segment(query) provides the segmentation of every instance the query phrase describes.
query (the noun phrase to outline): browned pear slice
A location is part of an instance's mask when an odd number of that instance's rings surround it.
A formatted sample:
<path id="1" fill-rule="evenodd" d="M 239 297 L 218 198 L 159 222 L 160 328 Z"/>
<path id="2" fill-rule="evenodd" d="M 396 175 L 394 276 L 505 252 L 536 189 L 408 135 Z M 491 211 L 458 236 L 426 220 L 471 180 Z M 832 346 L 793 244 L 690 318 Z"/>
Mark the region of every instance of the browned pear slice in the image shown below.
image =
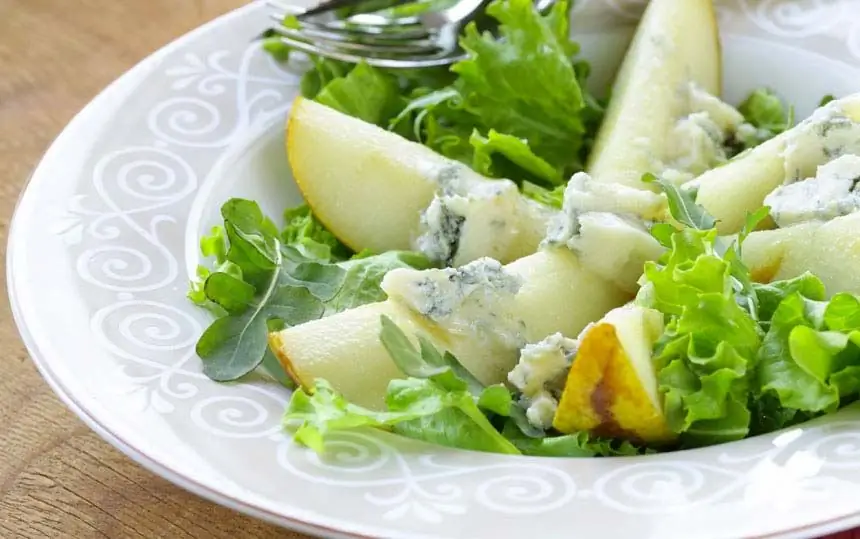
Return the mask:
<path id="1" fill-rule="evenodd" d="M 587 431 L 603 436 L 653 443 L 670 442 L 677 437 L 669 428 L 664 415 L 651 358 L 652 347 L 663 331 L 663 318 L 661 313 L 650 309 L 629 305 L 611 311 L 599 322 L 587 329 L 581 339 L 578 351 L 571 367 L 553 423 L 554 427 L 564 433 Z"/>

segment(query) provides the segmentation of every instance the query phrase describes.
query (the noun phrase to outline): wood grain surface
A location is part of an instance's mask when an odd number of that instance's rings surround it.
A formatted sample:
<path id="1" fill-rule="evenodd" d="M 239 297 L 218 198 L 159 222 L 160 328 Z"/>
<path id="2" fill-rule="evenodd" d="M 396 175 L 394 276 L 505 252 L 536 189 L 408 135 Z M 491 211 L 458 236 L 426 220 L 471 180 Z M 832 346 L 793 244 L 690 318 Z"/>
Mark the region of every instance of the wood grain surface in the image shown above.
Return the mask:
<path id="1" fill-rule="evenodd" d="M 37 373 L 16 333 L 6 299 L 6 277 L 0 283 L 3 298 L 0 302 L 0 514 L 0 537 L 11 538 L 278 538 L 296 539 L 304 536 L 270 526 L 197 497 L 144 470 L 96 436 L 60 403 Z M 6 234 L 18 192 L 45 149 L 73 115 L 107 84 L 162 45 L 202 23 L 244 3 L 240 0 L 0 0 L 0 234 L 2 241 L 0 260 L 5 276 Z"/>
<path id="2" fill-rule="evenodd" d="M 6 298 L 6 277 L 0 281 L 4 301 L 0 301 L 0 532 L 2 538 L 156 538 L 276 538 L 299 539 L 305 536 L 272 527 L 201 499 L 144 470 L 97 437 L 61 404 L 37 373 L 17 335 Z M 108 83 L 163 44 L 206 21 L 242 4 L 242 0 L 0 0 L 0 238 L 0 262 L 5 277 L 6 233 L 18 193 L 43 152 L 72 116 Z M 838 539 L 860 539 L 860 533 L 839 535 Z"/>

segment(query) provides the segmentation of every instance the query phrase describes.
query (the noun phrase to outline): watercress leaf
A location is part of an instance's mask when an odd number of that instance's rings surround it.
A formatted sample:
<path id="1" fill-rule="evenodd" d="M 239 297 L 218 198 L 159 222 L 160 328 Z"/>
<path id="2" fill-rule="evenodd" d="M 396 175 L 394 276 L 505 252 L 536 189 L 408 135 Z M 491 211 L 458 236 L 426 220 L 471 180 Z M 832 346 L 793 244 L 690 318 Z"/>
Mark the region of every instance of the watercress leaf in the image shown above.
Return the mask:
<path id="1" fill-rule="evenodd" d="M 255 294 L 255 288 L 246 282 L 227 273 L 221 272 L 214 272 L 205 280 L 204 291 L 207 299 L 211 300 L 225 309 L 228 313 L 235 314 L 245 311 L 248 307 L 253 302 Z"/>
<path id="2" fill-rule="evenodd" d="M 285 387 L 289 389 L 295 389 L 296 385 L 293 379 L 289 377 L 278 359 L 271 350 L 271 349 L 267 347 L 260 365 L 260 367 L 266 374 Z"/>
<path id="3" fill-rule="evenodd" d="M 376 301 L 382 301 L 387 297 L 380 285 L 383 278 L 390 271 L 397 268 L 405 268 L 426 269 L 432 266 L 431 262 L 422 254 L 405 251 L 390 251 L 382 254 L 370 256 L 357 256 L 338 264 L 346 272 L 338 293 L 326 304 L 327 314 L 331 314 Z"/>
<path id="4" fill-rule="evenodd" d="M 296 325 L 320 317 L 323 312 L 323 305 L 304 288 L 281 283 L 280 278 L 281 272 L 273 272 L 270 282 L 265 292 L 253 307 L 240 316 L 225 316 L 214 321 L 201 336 L 196 347 L 197 354 L 203 359 L 204 373 L 211 378 L 218 381 L 227 381 L 236 379 L 248 373 L 259 365 L 267 348 L 268 320 L 275 319 L 288 326 Z"/>
<path id="5" fill-rule="evenodd" d="M 304 287 L 315 297 L 321 301 L 326 302 L 334 298 L 340 292 L 348 272 L 341 267 L 334 264 L 311 262 L 304 262 L 298 264 L 285 273 L 283 280 L 297 286 Z"/>

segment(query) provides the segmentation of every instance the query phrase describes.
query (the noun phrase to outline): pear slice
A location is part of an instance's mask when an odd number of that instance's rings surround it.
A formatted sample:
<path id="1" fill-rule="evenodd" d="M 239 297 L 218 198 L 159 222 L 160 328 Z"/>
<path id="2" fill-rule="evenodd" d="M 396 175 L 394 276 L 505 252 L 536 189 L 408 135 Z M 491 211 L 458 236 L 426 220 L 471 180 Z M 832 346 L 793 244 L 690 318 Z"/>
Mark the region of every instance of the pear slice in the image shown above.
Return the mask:
<path id="1" fill-rule="evenodd" d="M 860 294 L 860 247 L 860 212 L 822 222 L 809 222 L 775 230 L 757 231 L 748 236 L 743 245 L 743 261 L 748 266 L 755 281 L 765 283 L 775 280 L 788 279 L 810 272 L 822 280 L 829 295 L 841 292 Z"/>
<path id="2" fill-rule="evenodd" d="M 686 90 L 692 82 L 712 95 L 719 95 L 721 90 L 721 51 L 717 21 L 712 0 L 651 0 L 639 25 L 614 83 L 610 102 L 586 168 L 593 178 L 598 181 L 623 184 L 641 189 L 650 188 L 640 181 L 644 173 L 655 172 L 655 164 L 667 162 L 672 150 L 670 137 L 676 122 L 688 112 L 689 104 Z"/>
<path id="3" fill-rule="evenodd" d="M 663 316 L 658 311 L 630 305 L 611 310 L 601 321 L 588 328 L 581 337 L 578 351 L 571 367 L 553 422 L 555 428 L 564 433 L 587 431 L 603 436 L 653 443 L 671 442 L 677 435 L 669 429 L 663 410 L 651 357 L 653 345 L 663 332 Z"/>
<path id="4" fill-rule="evenodd" d="M 341 241 L 355 251 L 369 249 L 375 252 L 411 249 L 420 232 L 421 213 L 431 204 L 437 191 L 444 187 L 461 192 L 460 209 L 465 218 L 454 265 L 461 265 L 487 255 L 506 263 L 534 252 L 542 240 L 551 211 L 521 195 L 512 181 L 488 179 L 464 165 L 441 156 L 424 146 L 315 102 L 298 97 L 294 102 L 287 128 L 287 153 L 296 182 L 303 196 L 317 218 Z"/>
<path id="5" fill-rule="evenodd" d="M 748 214 L 757 210 L 762 206 L 767 195 L 785 182 L 814 176 L 817 167 L 827 162 L 832 155 L 840 153 L 846 143 L 857 145 L 856 123 L 860 123 L 860 92 L 832 102 L 816 111 L 808 118 L 791 129 L 740 155 L 724 165 L 704 173 L 690 184 L 698 190 L 696 201 L 718 220 L 717 227 L 721 234 L 733 234 L 741 229 Z M 848 129 L 851 122 L 855 122 L 855 128 Z"/>
<path id="6" fill-rule="evenodd" d="M 391 379 L 402 377 L 379 339 L 381 314 L 388 316 L 410 336 L 422 334 L 439 349 L 451 352 L 474 375 L 485 384 L 502 383 L 518 360 L 518 346 L 500 342 L 488 342 L 467 333 L 457 334 L 437 325 L 394 300 L 388 299 L 270 334 L 270 347 L 296 382 L 308 389 L 318 377 L 326 379 L 351 402 L 376 409 L 383 408 L 386 386 Z M 525 257 L 505 266 L 506 270 L 522 279 L 523 283 L 506 310 L 517 314 L 523 324 L 524 340 L 535 343 L 556 332 L 575 336 L 589 323 L 630 299 L 630 295 L 583 268 L 575 255 L 566 249 L 550 249 Z"/>
<path id="7" fill-rule="evenodd" d="M 287 126 L 287 153 L 297 185 L 317 218 L 341 241 L 355 251 L 370 249 L 376 252 L 409 249 L 412 237 L 417 234 L 420 212 L 429 205 L 438 187 L 436 178 L 446 170 L 456 170 L 468 175 L 468 170 L 446 159 L 424 146 L 310 100 L 298 97 L 293 104 Z"/>

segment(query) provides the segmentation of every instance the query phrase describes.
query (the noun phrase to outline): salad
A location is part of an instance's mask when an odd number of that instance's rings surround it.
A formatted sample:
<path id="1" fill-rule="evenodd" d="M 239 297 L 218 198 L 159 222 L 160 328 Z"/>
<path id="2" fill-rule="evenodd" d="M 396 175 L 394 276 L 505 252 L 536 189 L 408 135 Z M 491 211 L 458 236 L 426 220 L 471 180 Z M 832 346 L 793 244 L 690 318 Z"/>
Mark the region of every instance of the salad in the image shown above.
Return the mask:
<path id="1" fill-rule="evenodd" d="M 860 189 L 860 95 L 824 99 L 815 114 L 800 122 L 772 89 L 758 88 L 736 107 L 722 101 L 719 34 L 711 0 L 651 0 L 605 101 L 586 90 L 590 67 L 569 35 L 569 2 L 561 1 L 543 15 L 527 0 L 494 0 L 487 12 L 501 24 L 496 35 L 468 27 L 460 41 L 469 57 L 449 68 L 392 71 L 313 57 L 287 124 L 287 154 L 306 204 L 286 210 L 281 223 L 263 213 L 254 201 L 231 198 L 220 208 L 223 222 L 199 241 L 205 261 L 187 296 L 214 317 L 196 345 L 206 376 L 225 383 L 263 372 L 294 389 L 283 423 L 296 440 L 322 453 L 329 437 L 342 430 L 371 427 L 449 447 L 519 455 L 575 457 L 630 455 L 718 444 L 784 428 L 836 410 L 860 397 L 860 271 Z M 293 61 L 293 53 L 274 38 L 263 45 L 280 61 Z"/>

